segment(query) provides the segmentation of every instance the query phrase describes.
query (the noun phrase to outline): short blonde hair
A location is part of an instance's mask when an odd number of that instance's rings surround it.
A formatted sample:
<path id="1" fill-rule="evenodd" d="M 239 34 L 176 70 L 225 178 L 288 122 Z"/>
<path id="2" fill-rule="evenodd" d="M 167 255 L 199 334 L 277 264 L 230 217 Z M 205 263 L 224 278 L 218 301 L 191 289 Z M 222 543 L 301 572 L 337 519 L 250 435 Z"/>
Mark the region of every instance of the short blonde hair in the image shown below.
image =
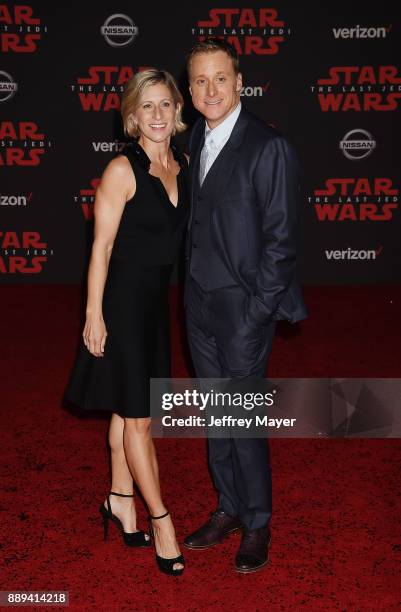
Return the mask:
<path id="1" fill-rule="evenodd" d="M 180 105 L 178 112 L 176 113 L 174 133 L 184 131 L 187 127 L 182 120 L 182 110 L 184 105 L 184 101 L 174 77 L 167 71 L 155 69 L 147 69 L 137 73 L 126 82 L 122 96 L 121 107 L 121 112 L 125 134 L 135 138 L 139 138 L 140 132 L 137 126 L 130 118 L 130 114 L 134 112 L 138 106 L 142 95 L 146 87 L 158 84 L 163 84 L 168 87 L 172 96 L 175 106 Z"/>
<path id="2" fill-rule="evenodd" d="M 210 53 L 218 51 L 222 51 L 228 55 L 232 61 L 234 71 L 237 76 L 240 72 L 240 68 L 239 57 L 235 47 L 226 40 L 211 36 L 202 41 L 196 41 L 187 56 L 186 64 L 187 62 L 187 70 L 189 77 L 190 75 L 191 63 L 194 56 L 199 54 Z"/>

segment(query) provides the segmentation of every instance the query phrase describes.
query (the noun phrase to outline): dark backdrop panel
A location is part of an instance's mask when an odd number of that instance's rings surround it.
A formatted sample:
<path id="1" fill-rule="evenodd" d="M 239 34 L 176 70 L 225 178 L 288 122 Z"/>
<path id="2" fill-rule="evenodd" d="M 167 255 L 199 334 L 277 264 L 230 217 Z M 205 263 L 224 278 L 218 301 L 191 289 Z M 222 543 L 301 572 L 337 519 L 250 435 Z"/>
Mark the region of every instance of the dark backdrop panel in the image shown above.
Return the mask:
<path id="1" fill-rule="evenodd" d="M 302 182 L 299 265 L 302 282 L 315 284 L 400 282 L 400 239 L 398 127 L 401 84 L 394 44 L 400 32 L 395 3 L 335 3 L 253 2 L 250 10 L 249 4 L 236 2 L 181 4 L 152 7 L 123 0 L 117 6 L 114 2 L 72 4 L 68 11 L 54 2 L 0 3 L 0 259 L 0 281 L 4 283 L 49 282 L 80 282 L 86 266 L 92 228 L 90 219 L 96 182 L 124 140 L 118 106 L 122 83 L 141 67 L 154 66 L 165 68 L 178 78 L 187 102 L 184 116 L 190 125 L 196 117 L 188 98 L 184 57 L 196 38 L 207 33 L 228 37 L 240 51 L 244 82 L 243 103 L 267 122 L 273 124 L 295 145 L 303 170 Z M 133 25 L 138 29 L 132 43 L 115 47 L 102 35 L 101 28 L 116 13 L 110 24 Z M 130 40 L 113 37 L 110 42 Z M 345 156 L 341 141 L 348 147 Z"/>

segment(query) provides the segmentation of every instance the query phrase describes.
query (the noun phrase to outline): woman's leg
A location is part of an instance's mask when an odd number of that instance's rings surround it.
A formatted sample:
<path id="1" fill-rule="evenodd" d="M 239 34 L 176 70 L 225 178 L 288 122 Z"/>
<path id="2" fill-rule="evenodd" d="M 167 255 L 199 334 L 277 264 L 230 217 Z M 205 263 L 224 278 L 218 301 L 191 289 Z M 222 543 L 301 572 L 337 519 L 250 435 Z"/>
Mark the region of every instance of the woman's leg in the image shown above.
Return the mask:
<path id="1" fill-rule="evenodd" d="M 112 476 L 111 491 L 118 493 L 129 494 L 133 494 L 133 479 L 128 466 L 126 459 L 123 440 L 124 424 L 124 419 L 114 412 L 111 418 L 108 437 L 111 451 L 111 472 Z M 136 513 L 134 499 L 115 496 L 110 496 L 110 500 L 112 511 L 123 522 L 124 531 L 129 532 L 137 531 L 136 520 Z M 106 508 L 106 500 L 104 504 Z"/>
<path id="2" fill-rule="evenodd" d="M 166 509 L 161 497 L 158 468 L 154 444 L 151 435 L 151 418 L 125 418 L 124 435 L 123 434 L 125 453 L 128 465 L 143 496 L 148 506 L 150 515 L 157 516 L 164 514 Z M 165 558 L 175 558 L 181 554 L 178 546 L 170 514 L 163 519 L 152 521 L 155 539 L 155 544 L 158 555 Z M 174 564 L 174 569 L 183 568 L 182 564 Z"/>

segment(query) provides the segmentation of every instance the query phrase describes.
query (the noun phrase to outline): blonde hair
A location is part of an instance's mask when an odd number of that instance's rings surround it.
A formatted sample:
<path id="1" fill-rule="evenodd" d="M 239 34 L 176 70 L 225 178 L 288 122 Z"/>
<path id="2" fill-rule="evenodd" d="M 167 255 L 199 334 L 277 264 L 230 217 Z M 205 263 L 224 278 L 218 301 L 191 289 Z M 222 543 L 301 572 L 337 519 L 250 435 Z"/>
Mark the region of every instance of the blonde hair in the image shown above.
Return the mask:
<path id="1" fill-rule="evenodd" d="M 175 118 L 175 126 L 173 134 L 184 131 L 187 127 L 182 120 L 182 110 L 184 105 L 184 101 L 174 77 L 167 71 L 155 69 L 147 69 L 137 73 L 126 82 L 122 96 L 121 107 L 121 112 L 124 128 L 124 133 L 134 138 L 138 138 L 140 134 L 140 130 L 130 116 L 135 111 L 139 104 L 142 95 L 146 87 L 161 83 L 168 87 L 172 96 L 175 106 L 180 105 Z"/>
<path id="2" fill-rule="evenodd" d="M 233 68 L 236 75 L 240 74 L 240 68 L 239 57 L 235 47 L 226 40 L 211 36 L 202 41 L 196 41 L 192 47 L 186 59 L 188 76 L 190 73 L 191 64 L 193 57 L 199 54 L 210 53 L 218 51 L 222 51 L 228 55 L 231 59 L 233 64 Z"/>

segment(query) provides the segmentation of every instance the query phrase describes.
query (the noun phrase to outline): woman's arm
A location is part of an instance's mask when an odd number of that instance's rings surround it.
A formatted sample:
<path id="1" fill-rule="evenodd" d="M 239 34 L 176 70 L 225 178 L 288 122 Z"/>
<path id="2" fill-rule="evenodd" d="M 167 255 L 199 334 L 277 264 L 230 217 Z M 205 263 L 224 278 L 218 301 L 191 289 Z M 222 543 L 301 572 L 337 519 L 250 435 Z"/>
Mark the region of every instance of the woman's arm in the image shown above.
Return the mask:
<path id="1" fill-rule="evenodd" d="M 95 222 L 94 233 L 94 238 L 88 272 L 88 292 L 86 312 L 86 320 L 83 335 L 85 345 L 92 354 L 99 357 L 103 355 L 107 332 L 103 318 L 102 307 L 103 294 L 108 271 L 109 262 L 114 242 L 126 201 L 134 195 L 136 187 L 134 175 L 128 159 L 124 156 L 120 156 L 109 163 L 104 172 L 100 183 L 97 189 L 94 207 Z"/>

